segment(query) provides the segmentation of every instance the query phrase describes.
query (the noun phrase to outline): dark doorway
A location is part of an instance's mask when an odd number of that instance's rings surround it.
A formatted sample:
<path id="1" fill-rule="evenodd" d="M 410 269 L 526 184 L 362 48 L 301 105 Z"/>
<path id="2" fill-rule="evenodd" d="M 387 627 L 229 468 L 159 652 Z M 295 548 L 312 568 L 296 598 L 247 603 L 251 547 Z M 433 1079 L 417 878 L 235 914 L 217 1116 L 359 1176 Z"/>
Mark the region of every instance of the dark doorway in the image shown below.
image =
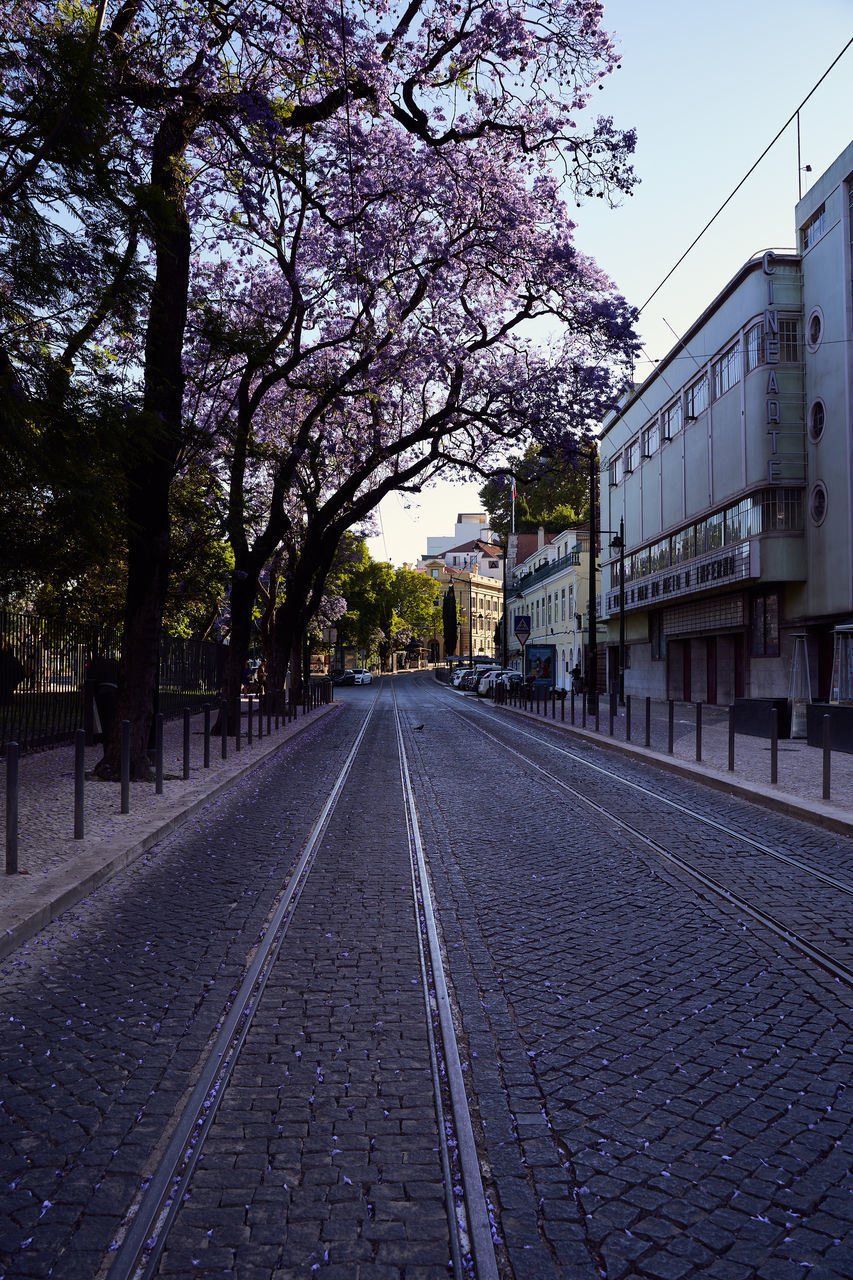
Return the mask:
<path id="1" fill-rule="evenodd" d="M 708 704 L 716 705 L 717 701 L 717 637 L 709 637 L 706 641 L 706 700 Z"/>

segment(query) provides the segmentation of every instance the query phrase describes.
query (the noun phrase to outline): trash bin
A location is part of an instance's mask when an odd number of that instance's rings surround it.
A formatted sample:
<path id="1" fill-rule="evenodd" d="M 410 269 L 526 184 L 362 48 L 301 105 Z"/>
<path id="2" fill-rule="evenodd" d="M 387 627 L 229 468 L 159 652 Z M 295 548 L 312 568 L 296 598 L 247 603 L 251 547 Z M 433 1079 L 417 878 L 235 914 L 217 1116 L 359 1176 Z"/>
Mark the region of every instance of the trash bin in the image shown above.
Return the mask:
<path id="1" fill-rule="evenodd" d="M 118 688 L 117 684 L 110 682 L 102 682 L 97 685 L 95 693 L 95 701 L 98 719 L 100 723 L 100 733 L 96 725 L 95 741 L 105 742 L 109 736 L 115 720 Z"/>

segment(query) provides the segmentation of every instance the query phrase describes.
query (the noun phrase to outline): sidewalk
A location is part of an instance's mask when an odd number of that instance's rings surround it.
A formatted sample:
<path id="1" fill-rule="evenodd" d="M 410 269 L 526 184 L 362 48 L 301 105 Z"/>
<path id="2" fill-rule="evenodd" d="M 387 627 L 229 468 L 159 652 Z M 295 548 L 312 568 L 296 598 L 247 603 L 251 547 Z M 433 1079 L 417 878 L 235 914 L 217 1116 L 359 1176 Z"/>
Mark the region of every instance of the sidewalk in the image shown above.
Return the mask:
<path id="1" fill-rule="evenodd" d="M 120 814 L 120 785 L 90 780 L 88 776 L 103 753 L 100 746 L 86 748 L 85 837 L 74 840 L 74 745 L 21 756 L 19 764 L 18 874 L 5 874 L 5 836 L 3 869 L 0 873 L 0 960 L 112 875 L 133 861 L 275 751 L 341 705 L 332 702 L 275 729 L 258 739 L 256 732 L 251 746 L 247 744 L 245 719 L 240 753 L 236 753 L 233 738 L 228 739 L 228 760 L 221 759 L 221 738 L 211 738 L 210 767 L 203 769 L 203 715 L 191 718 L 190 779 L 183 781 L 183 722 L 181 717 L 164 723 L 164 793 L 156 796 L 153 782 L 131 782 L 129 814 Z M 6 814 L 6 761 L 0 762 L 0 805 Z"/>
<path id="2" fill-rule="evenodd" d="M 595 719 L 588 716 L 585 730 L 582 726 L 582 705 L 580 697 L 575 698 L 575 726 L 571 726 L 570 698 L 566 700 L 564 723 L 559 704 L 553 721 L 549 702 L 547 720 L 568 732 L 639 759 L 646 759 L 668 770 L 842 834 L 853 836 L 853 755 L 834 750 L 831 757 L 830 801 L 823 801 L 823 752 L 800 739 L 780 739 L 778 745 L 778 781 L 772 785 L 770 739 L 743 734 L 736 735 L 734 772 L 728 772 L 728 708 L 702 705 L 701 762 L 696 760 L 696 713 L 694 704 L 675 703 L 673 753 L 668 754 L 668 710 L 666 702 L 651 702 L 650 749 L 645 748 L 645 699 L 632 699 L 631 742 L 626 742 L 626 707 L 619 708 L 610 737 L 609 698 L 601 695 L 599 733 L 595 733 Z M 541 721 L 546 717 L 510 706 L 510 713 Z"/>

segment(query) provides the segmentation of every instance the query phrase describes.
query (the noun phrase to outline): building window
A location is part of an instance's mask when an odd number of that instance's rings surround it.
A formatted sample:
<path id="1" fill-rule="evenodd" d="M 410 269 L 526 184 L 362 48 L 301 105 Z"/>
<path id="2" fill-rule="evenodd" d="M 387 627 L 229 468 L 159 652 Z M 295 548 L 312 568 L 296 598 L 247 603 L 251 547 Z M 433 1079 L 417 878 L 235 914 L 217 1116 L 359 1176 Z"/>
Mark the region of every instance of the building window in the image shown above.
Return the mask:
<path id="1" fill-rule="evenodd" d="M 800 359 L 799 338 L 799 322 L 795 320 L 779 320 L 779 358 L 782 363 L 798 363 Z"/>
<path id="2" fill-rule="evenodd" d="M 824 203 L 806 223 L 801 230 L 801 251 L 805 252 L 822 237 L 826 230 L 826 209 Z"/>
<path id="3" fill-rule="evenodd" d="M 561 621 L 565 621 L 566 617 L 566 591 L 564 587 L 561 591 Z"/>
<path id="4" fill-rule="evenodd" d="M 751 656 L 756 657 L 778 657 L 780 652 L 779 627 L 779 593 L 772 592 L 754 597 L 752 603 Z"/>
<path id="5" fill-rule="evenodd" d="M 736 343 L 713 364 L 712 369 L 714 400 L 719 398 L 739 382 L 741 361 L 740 344 Z"/>
<path id="6" fill-rule="evenodd" d="M 657 420 L 645 428 L 642 434 L 642 453 L 645 458 L 651 457 L 657 450 L 659 446 L 659 426 Z"/>
<path id="7" fill-rule="evenodd" d="M 639 438 L 636 438 L 629 443 L 626 451 L 625 462 L 625 471 L 628 473 L 633 472 L 639 464 L 640 444 Z"/>
<path id="8" fill-rule="evenodd" d="M 825 425 L 825 405 L 821 399 L 817 399 L 812 405 L 809 416 L 809 437 L 813 443 L 818 443 L 822 437 Z"/>
<path id="9" fill-rule="evenodd" d="M 682 423 L 682 406 L 680 398 L 663 411 L 662 418 L 663 436 L 665 440 L 669 440 L 680 431 Z"/>
<path id="10" fill-rule="evenodd" d="M 828 503 L 828 496 L 825 484 L 821 481 L 817 481 L 812 488 L 809 500 L 809 512 L 812 523 L 816 526 L 820 526 L 826 518 Z"/>
<path id="11" fill-rule="evenodd" d="M 746 334 L 745 346 L 746 356 L 746 372 L 748 373 L 761 365 L 763 361 L 763 323 L 760 322 L 750 327 Z"/>
<path id="12" fill-rule="evenodd" d="M 823 317 L 821 309 L 817 307 L 813 309 L 808 318 L 806 326 L 806 345 L 810 353 L 814 353 L 820 345 L 823 334 Z"/>
<path id="13" fill-rule="evenodd" d="M 687 397 L 686 414 L 688 421 L 699 417 L 708 407 L 708 376 L 704 374 L 687 389 Z"/>
<path id="14" fill-rule="evenodd" d="M 609 468 L 609 482 L 611 486 L 616 486 L 621 482 L 622 476 L 622 460 L 621 455 L 618 455 L 610 461 Z"/>

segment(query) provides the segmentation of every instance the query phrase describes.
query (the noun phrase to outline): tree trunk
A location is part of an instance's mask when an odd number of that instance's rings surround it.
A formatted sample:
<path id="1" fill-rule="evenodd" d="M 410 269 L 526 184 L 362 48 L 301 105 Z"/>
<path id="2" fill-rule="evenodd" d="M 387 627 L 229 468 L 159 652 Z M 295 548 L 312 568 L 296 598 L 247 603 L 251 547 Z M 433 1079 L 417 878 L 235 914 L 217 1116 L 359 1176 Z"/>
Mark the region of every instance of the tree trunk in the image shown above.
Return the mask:
<path id="1" fill-rule="evenodd" d="M 148 749 L 159 663 L 159 646 L 169 569 L 169 492 L 181 443 L 184 378 L 182 359 L 190 270 L 190 230 L 185 208 L 186 184 L 181 161 L 200 116 L 197 109 L 170 113 L 161 124 L 153 141 L 152 186 L 164 198 L 152 220 L 156 269 L 150 304 L 145 349 L 145 387 L 142 412 L 134 422 L 135 438 L 128 443 L 132 458 L 128 471 L 128 578 L 116 719 L 105 744 L 104 755 L 95 772 L 107 780 L 120 777 L 120 721 L 130 721 L 130 766 L 132 778 L 150 778 Z"/>

